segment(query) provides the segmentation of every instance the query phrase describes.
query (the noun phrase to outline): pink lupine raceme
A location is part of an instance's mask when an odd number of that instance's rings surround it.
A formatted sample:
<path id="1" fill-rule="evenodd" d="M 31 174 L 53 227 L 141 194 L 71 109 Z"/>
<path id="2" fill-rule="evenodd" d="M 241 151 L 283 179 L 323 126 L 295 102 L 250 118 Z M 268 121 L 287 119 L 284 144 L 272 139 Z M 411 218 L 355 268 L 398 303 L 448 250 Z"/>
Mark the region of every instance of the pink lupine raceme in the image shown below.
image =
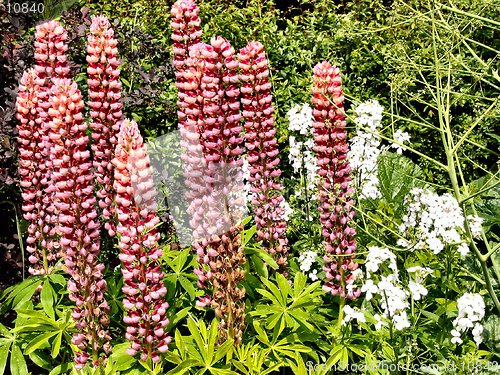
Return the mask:
<path id="1" fill-rule="evenodd" d="M 64 263 L 71 278 L 68 282 L 69 297 L 76 305 L 72 313 L 78 332 L 74 335 L 72 343 L 78 347 L 75 359 L 76 368 L 83 368 L 90 357 L 95 368 L 104 360 L 98 353 L 102 348 L 107 355 L 111 351 L 110 338 L 107 329 L 109 322 L 109 307 L 104 297 L 106 283 L 103 277 L 104 265 L 98 261 L 100 246 L 99 220 L 96 212 L 91 158 L 88 148 L 87 125 L 84 121 L 82 111 L 84 106 L 80 92 L 75 83 L 68 79 L 59 79 L 55 78 L 50 92 L 48 114 L 50 118 L 50 137 L 51 141 L 50 156 L 53 165 L 52 178 L 54 189 L 53 197 L 57 218 L 56 232 L 60 235 L 61 252 L 64 256 Z"/>
<path id="2" fill-rule="evenodd" d="M 318 168 L 319 210 L 322 229 L 322 234 L 326 250 L 324 271 L 328 280 L 322 288 L 333 295 L 338 295 L 342 298 L 354 299 L 360 295 L 360 290 L 354 286 L 354 279 L 351 272 L 359 267 L 354 261 L 356 248 L 355 231 L 349 224 L 354 215 L 350 169 L 346 158 L 348 149 L 345 115 L 343 107 L 344 98 L 342 91 L 340 72 L 338 68 L 326 61 L 315 65 L 314 70 L 312 103 L 314 107 L 313 113 L 314 119 L 314 139 Z"/>
<path id="3" fill-rule="evenodd" d="M 100 16 L 92 18 L 88 40 L 87 51 L 89 98 L 90 115 L 91 119 L 93 162 L 96 178 L 99 188 L 97 194 L 99 207 L 103 210 L 102 214 L 105 221 L 105 227 L 112 237 L 115 231 L 113 218 L 112 218 L 114 194 L 113 187 L 113 170 L 111 162 L 116 145 L 119 128 L 118 122 L 122 116 L 121 89 L 117 43 L 114 33 L 107 18 Z"/>
<path id="4" fill-rule="evenodd" d="M 182 71 L 187 59 L 189 56 L 189 48 L 199 42 L 202 34 L 201 27 L 201 21 L 198 15 L 199 9 L 196 3 L 192 0 L 178 0 L 173 5 L 171 9 L 171 20 L 173 47 L 174 56 L 173 57 L 173 66 L 176 71 Z M 176 77 L 178 82 L 180 77 Z"/>
<path id="5" fill-rule="evenodd" d="M 29 272 L 33 274 L 44 274 L 50 272 L 50 265 L 54 263 L 56 259 L 53 253 L 47 251 L 44 235 L 44 224 L 45 218 L 43 198 L 43 193 L 45 186 L 42 185 L 43 173 L 39 166 L 44 164 L 44 144 L 42 140 L 42 130 L 37 122 L 38 114 L 38 92 L 43 80 L 39 79 L 35 69 L 30 69 L 24 73 L 21 79 L 16 103 L 18 124 L 19 163 L 20 184 L 22 189 L 23 206 L 22 204 L 23 216 L 28 223 L 28 233 L 26 249 L 30 255 L 28 259 L 30 263 Z"/>
<path id="6" fill-rule="evenodd" d="M 286 234 L 286 222 L 283 218 L 284 210 L 280 205 L 284 198 L 281 192 L 283 187 L 278 180 L 280 174 L 276 132 L 274 125 L 272 98 L 270 93 L 271 85 L 269 78 L 268 62 L 262 44 L 255 41 L 250 43 L 241 50 L 238 57 L 239 61 L 243 114 L 245 121 L 245 142 L 250 173 L 249 181 L 251 185 L 252 202 L 257 228 L 257 239 L 262 241 L 269 252 L 275 256 L 277 262 L 283 271 L 287 264 L 288 245 Z"/>
<path id="7" fill-rule="evenodd" d="M 123 302 L 126 313 L 124 320 L 127 326 L 126 337 L 131 343 L 128 353 L 133 356 L 140 353 L 140 359 L 144 361 L 150 359 L 156 363 L 160 360 L 158 352 L 168 351 L 168 345 L 172 340 L 164 330 L 169 322 L 165 315 L 169 304 L 163 300 L 167 291 L 162 281 L 163 276 L 159 259 L 163 253 L 158 244 L 159 234 L 155 228 L 160 221 L 156 211 L 155 191 L 149 157 L 136 123 L 125 118 L 121 125 L 113 163 L 115 167 L 114 186 L 116 193 L 116 212 L 118 219 L 117 232 L 119 236 L 120 259 L 123 265 L 122 272 L 124 280 L 123 291 L 125 295 Z"/>
<path id="8" fill-rule="evenodd" d="M 25 83 L 21 82 L 20 93 L 21 97 L 18 101 L 18 114 L 25 120 L 34 121 L 36 125 L 31 130 L 31 135 L 27 134 L 28 130 L 24 124 L 23 144 L 27 146 L 26 140 L 30 139 L 30 149 L 32 153 L 31 163 L 34 169 L 21 171 L 28 174 L 23 176 L 26 184 L 29 178 L 33 183 L 33 189 L 36 185 L 36 197 L 32 197 L 33 190 L 23 197 L 36 200 L 26 205 L 25 209 L 30 208 L 33 203 L 33 211 L 29 213 L 28 242 L 27 250 L 31 253 L 29 259 L 31 265 L 28 271 L 32 274 L 49 273 L 60 256 L 58 253 L 59 245 L 55 239 L 56 214 L 53 204 L 53 187 L 51 174 L 52 162 L 49 156 L 51 141 L 49 135 L 49 123 L 50 117 L 47 112 L 50 105 L 48 99 L 53 78 L 65 78 L 70 74 L 66 54 L 68 47 L 66 43 L 67 33 L 57 21 L 49 21 L 37 26 L 35 32 L 35 65 L 25 78 Z M 25 117 L 26 106 L 29 107 L 30 118 Z M 24 108 L 20 113 L 20 105 Z M 27 158 L 24 163 L 28 163 Z M 35 111 L 36 115 L 31 112 Z"/>
<path id="9" fill-rule="evenodd" d="M 241 239 L 241 215 L 237 208 L 243 204 L 237 193 L 242 190 L 241 159 L 243 138 L 241 135 L 242 127 L 239 123 L 241 116 L 239 112 L 240 107 L 237 69 L 238 65 L 233 49 L 227 41 L 220 37 L 211 38 L 211 44 L 197 44 L 191 48 L 190 55 L 194 60 L 189 61 L 190 66 L 194 66 L 198 71 L 199 82 L 197 86 L 198 92 L 186 92 L 195 95 L 199 113 L 197 128 L 201 145 L 203 161 L 206 165 L 205 177 L 206 189 L 202 198 L 202 236 L 193 246 L 197 251 L 200 267 L 194 271 L 199 278 L 198 287 L 205 288 L 212 287 L 211 296 L 202 297 L 197 303 L 199 307 L 210 304 L 221 321 L 219 326 L 221 340 L 228 338 L 234 339 L 237 345 L 241 342 L 245 316 L 243 298 L 246 292 L 236 286 L 243 280 L 244 272 L 240 267 L 245 261 Z"/>

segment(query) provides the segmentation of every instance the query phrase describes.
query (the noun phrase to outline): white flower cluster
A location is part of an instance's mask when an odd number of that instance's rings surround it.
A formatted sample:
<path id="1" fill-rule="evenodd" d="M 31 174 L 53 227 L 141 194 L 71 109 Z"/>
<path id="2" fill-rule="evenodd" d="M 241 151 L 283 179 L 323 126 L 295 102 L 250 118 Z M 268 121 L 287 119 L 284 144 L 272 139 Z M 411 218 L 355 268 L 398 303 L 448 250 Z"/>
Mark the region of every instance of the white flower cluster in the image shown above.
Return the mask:
<path id="1" fill-rule="evenodd" d="M 463 256 L 467 254 L 469 250 L 466 244 L 462 242 L 460 231 L 463 232 L 464 228 L 464 217 L 456 199 L 451 194 L 447 193 L 441 196 L 427 189 L 417 188 L 413 188 L 405 199 L 405 206 L 407 210 L 399 227 L 399 231 L 407 239 L 412 237 L 414 244 L 410 241 L 402 239 L 398 240 L 398 245 L 406 248 L 419 249 L 431 249 L 435 255 L 440 253 L 446 245 L 457 244 L 461 243 L 457 249 Z"/>
<path id="2" fill-rule="evenodd" d="M 478 216 L 472 215 L 468 215 L 467 218 L 466 218 L 473 238 L 478 238 L 481 236 L 482 228 L 482 224 L 484 220 L 484 219 Z"/>
<path id="3" fill-rule="evenodd" d="M 312 133 L 313 115 L 313 109 L 306 103 L 301 105 L 299 104 L 296 105 L 289 110 L 287 114 L 289 121 L 289 130 L 296 131 L 303 135 L 308 135 Z"/>
<path id="4" fill-rule="evenodd" d="M 433 270 L 429 268 L 425 267 L 418 266 L 414 266 L 407 269 L 408 274 L 413 274 L 413 279 L 409 281 L 408 288 L 410 292 L 413 299 L 416 300 L 420 300 L 422 296 L 426 296 L 428 293 L 428 291 L 422 283 L 426 276 L 432 274 Z"/>
<path id="5" fill-rule="evenodd" d="M 319 280 L 317 275 L 318 271 L 317 269 L 310 269 L 313 267 L 314 263 L 317 263 L 317 259 L 318 255 L 316 252 L 312 251 L 304 251 L 299 257 L 298 261 L 300 265 L 300 270 L 306 273 L 309 272 L 308 277 L 313 281 Z"/>
<path id="6" fill-rule="evenodd" d="M 345 305 L 342 310 L 343 310 L 344 316 L 342 320 L 342 325 L 346 324 L 352 320 L 356 320 L 359 324 L 361 322 L 365 324 L 366 320 L 364 313 L 356 308 L 357 309 L 355 309 L 348 305 Z"/>
<path id="7" fill-rule="evenodd" d="M 377 314 L 374 316 L 377 321 L 375 327 L 378 331 L 385 323 L 384 319 L 391 319 L 396 330 L 401 330 L 410 326 L 406 310 L 410 307 L 408 300 L 410 293 L 402 287 L 398 276 L 397 261 L 396 255 L 386 248 L 381 248 L 376 246 L 368 247 L 368 254 L 365 261 L 366 273 L 366 280 L 360 291 L 366 293 L 366 300 L 368 301 L 377 296 L 381 307 L 383 311 L 381 316 Z M 375 277 L 374 273 L 383 273 L 385 274 Z"/>
<path id="8" fill-rule="evenodd" d="M 355 182 L 361 198 L 371 198 L 373 199 L 381 197 L 379 188 L 377 161 L 379 156 L 382 152 L 380 137 L 376 135 L 358 128 L 356 134 L 351 140 L 350 147 L 348 154 L 349 163 L 356 177 Z M 383 109 L 377 100 L 369 100 L 355 107 L 354 111 L 357 117 L 355 120 L 356 124 L 367 128 L 371 131 L 377 133 L 382 124 L 381 124 Z"/>
<path id="9" fill-rule="evenodd" d="M 472 333 L 474 341 L 478 346 L 482 341 L 483 327 L 480 322 L 483 318 L 485 314 L 485 304 L 482 296 L 476 293 L 466 293 L 457 300 L 458 316 L 453 322 L 454 329 L 451 332 L 452 336 L 451 343 L 460 344 L 463 342 L 461 337 L 462 333 L 465 333 L 468 329 L 472 328 Z"/>
<path id="10" fill-rule="evenodd" d="M 315 154 L 313 153 L 314 142 L 312 138 L 313 124 L 312 108 L 306 103 L 301 105 L 296 105 L 288 112 L 289 126 L 289 130 L 299 132 L 305 140 L 299 141 L 296 136 L 292 135 L 289 138 L 290 151 L 289 152 L 289 160 L 295 173 L 300 173 L 303 167 L 305 172 L 306 186 L 308 191 L 312 191 L 316 186 L 318 168 Z"/>
<path id="11" fill-rule="evenodd" d="M 399 129 L 397 130 L 396 130 L 393 136 L 395 141 L 399 142 L 399 144 L 394 143 L 392 143 L 391 147 L 396 149 L 397 154 L 402 154 L 403 151 L 407 148 L 401 145 L 400 144 L 408 143 L 410 143 L 410 137 L 408 133 Z"/>
<path id="12" fill-rule="evenodd" d="M 283 199 L 280 204 L 280 207 L 284 210 L 281 219 L 282 219 L 286 222 L 288 222 L 293 212 L 293 210 L 285 199 L 283 197 Z M 277 219 L 279 219 L 278 217 Z"/>

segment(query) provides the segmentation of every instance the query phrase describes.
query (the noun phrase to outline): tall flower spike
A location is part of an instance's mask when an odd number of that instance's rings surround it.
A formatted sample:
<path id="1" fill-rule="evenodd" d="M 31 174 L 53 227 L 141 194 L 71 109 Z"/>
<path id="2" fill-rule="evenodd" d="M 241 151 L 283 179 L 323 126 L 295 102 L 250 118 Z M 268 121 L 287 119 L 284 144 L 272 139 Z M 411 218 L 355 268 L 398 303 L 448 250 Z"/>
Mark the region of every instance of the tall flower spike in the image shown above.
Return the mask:
<path id="1" fill-rule="evenodd" d="M 112 160 L 117 141 L 117 136 L 119 129 L 118 123 L 122 115 L 121 92 L 121 87 L 117 43 L 114 33 L 107 18 L 100 16 L 92 18 L 88 40 L 87 50 L 89 98 L 90 115 L 91 119 L 93 163 L 97 182 L 100 186 L 97 194 L 99 207 L 103 210 L 103 217 L 106 221 L 104 226 L 112 237 L 115 232 L 115 227 L 113 213 L 114 201 Z"/>
<path id="2" fill-rule="evenodd" d="M 242 191 L 241 155 L 243 151 L 239 110 L 240 106 L 237 69 L 238 65 L 234 50 L 227 41 L 220 37 L 211 38 L 211 45 L 197 44 L 189 51 L 200 76 L 199 92 L 196 97 L 200 112 L 203 116 L 198 121 L 198 130 L 202 147 L 203 158 L 207 166 L 206 174 L 208 183 L 204 198 L 204 224 L 207 224 L 201 241 L 194 244 L 200 266 L 195 272 L 199 276 L 198 287 L 207 288 L 209 283 L 212 287 L 212 297 L 210 303 L 220 321 L 220 340 L 234 339 L 236 346 L 241 342 L 245 315 L 243 298 L 246 292 L 237 286 L 244 279 L 244 272 L 240 267 L 245 261 L 241 237 L 241 211 L 237 208 L 243 205 L 242 197 L 238 193 Z M 209 303 L 206 297 L 197 302 L 200 307 Z"/>
<path id="3" fill-rule="evenodd" d="M 58 215 L 56 230 L 59 235 L 66 268 L 71 277 L 68 283 L 69 297 L 76 305 L 72 314 L 78 331 L 73 337 L 72 343 L 79 348 L 75 358 L 76 368 L 83 368 L 89 359 L 89 352 L 94 368 L 105 360 L 98 355 L 101 348 L 107 354 L 111 351 L 110 338 L 107 329 L 109 322 L 109 307 L 104 297 L 106 282 L 103 277 L 104 266 L 98 259 L 100 248 L 99 220 L 96 212 L 91 157 L 88 149 L 87 125 L 84 121 L 82 111 L 84 105 L 77 84 L 68 79 L 54 79 L 49 102 L 51 106 L 48 110 L 51 130 L 51 148 L 50 157 L 53 162 L 54 206 Z"/>
<path id="4" fill-rule="evenodd" d="M 44 81 L 39 79 L 35 69 L 30 69 L 24 73 L 21 79 L 16 103 L 18 124 L 19 164 L 20 183 L 22 190 L 23 206 L 22 204 L 23 216 L 28 222 L 27 250 L 30 255 L 28 259 L 30 263 L 29 272 L 33 274 L 44 274 L 50 272 L 50 266 L 55 260 L 53 254 L 47 251 L 44 235 L 44 226 L 45 218 L 44 205 L 42 200 L 44 187 L 42 181 L 44 177 L 43 171 L 40 167 L 45 161 L 43 156 L 44 146 L 42 139 L 42 130 L 37 123 L 38 95 L 40 85 Z"/>
<path id="5" fill-rule="evenodd" d="M 173 49 L 174 53 L 173 62 L 174 67 L 177 72 L 182 71 L 187 59 L 189 56 L 189 48 L 194 45 L 200 42 L 202 33 L 201 28 L 201 21 L 198 15 L 199 9 L 195 1 L 191 0 L 178 0 L 173 5 L 171 9 L 171 15 L 172 19 L 171 23 L 172 31 Z M 179 76 L 176 78 L 179 80 Z"/>
<path id="6" fill-rule="evenodd" d="M 283 188 L 278 179 L 280 174 L 276 132 L 274 125 L 272 98 L 270 93 L 271 85 L 269 78 L 268 64 L 262 43 L 253 41 L 241 50 L 238 57 L 239 61 L 243 114 L 245 121 L 245 143 L 247 151 L 250 175 L 249 181 L 251 185 L 252 202 L 257 228 L 257 237 L 275 258 L 283 272 L 287 264 L 288 246 L 286 235 L 286 222 L 284 218 L 284 208 L 280 205 L 284 199 L 281 192 Z"/>
<path id="7" fill-rule="evenodd" d="M 123 291 L 125 295 L 123 302 L 126 313 L 123 321 L 127 324 L 126 337 L 132 343 L 127 352 L 133 356 L 139 353 L 142 361 L 150 359 L 154 362 L 160 361 L 158 353 L 167 351 L 171 339 L 164 330 L 169 322 L 165 315 L 169 305 L 163 299 L 167 291 L 162 280 L 163 276 L 159 259 L 162 255 L 162 249 L 158 246 L 159 234 L 156 228 L 160 221 L 158 216 L 155 198 L 157 193 L 154 185 L 148 152 L 135 122 L 125 119 L 121 124 L 113 163 L 115 167 L 114 186 L 116 193 L 116 210 L 118 218 L 117 232 L 119 236 L 120 259 L 123 265 L 122 272 L 124 280 Z"/>
<path id="8" fill-rule="evenodd" d="M 43 161 L 37 166 L 40 172 L 40 190 L 42 202 L 41 211 L 41 218 L 43 222 L 40 245 L 40 251 L 46 251 L 47 266 L 43 267 L 49 269 L 62 256 L 58 253 L 60 245 L 55 238 L 55 229 L 57 218 L 54 206 L 54 186 L 52 182 L 52 161 L 50 157 L 51 141 L 48 110 L 50 106 L 49 99 L 51 88 L 53 84 L 52 78 L 68 78 L 70 70 L 66 54 L 67 48 L 67 34 L 63 27 L 56 21 L 51 20 L 37 26 L 35 33 L 35 63 L 34 68 L 41 82 L 37 91 L 38 100 L 37 107 L 37 123 L 41 140 L 40 147 L 40 153 Z"/>
<path id="9" fill-rule="evenodd" d="M 354 216 L 350 168 L 346 159 L 348 150 L 345 116 L 343 105 L 344 99 L 342 91 L 340 72 L 338 68 L 326 61 L 315 65 L 314 70 L 312 97 L 314 124 L 314 139 L 317 158 L 319 179 L 318 184 L 318 194 L 320 219 L 322 227 L 322 234 L 326 250 L 324 271 L 328 280 L 322 288 L 333 295 L 338 295 L 342 298 L 354 299 L 360 295 L 360 290 L 355 287 L 352 272 L 359 267 L 354 261 L 356 248 L 355 231 L 348 223 Z"/>

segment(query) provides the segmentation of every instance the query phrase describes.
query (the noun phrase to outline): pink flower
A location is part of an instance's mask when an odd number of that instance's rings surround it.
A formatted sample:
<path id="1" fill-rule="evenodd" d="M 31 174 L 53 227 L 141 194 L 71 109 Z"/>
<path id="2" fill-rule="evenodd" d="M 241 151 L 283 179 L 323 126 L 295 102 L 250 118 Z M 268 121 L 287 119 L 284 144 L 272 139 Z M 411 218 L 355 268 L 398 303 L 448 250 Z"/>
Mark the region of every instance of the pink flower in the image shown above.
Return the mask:
<path id="1" fill-rule="evenodd" d="M 195 1 L 191 0 L 178 0 L 173 5 L 171 9 L 171 20 L 173 47 L 174 54 L 173 63 L 176 72 L 181 72 L 189 55 L 189 48 L 194 45 L 200 42 L 200 38 L 202 34 L 201 27 L 201 21 L 198 15 L 199 9 Z M 180 82 L 181 77 L 176 74 L 177 81 Z"/>
<path id="2" fill-rule="evenodd" d="M 20 153 L 21 158 L 25 160 L 29 157 L 36 169 L 23 170 L 24 175 L 22 184 L 27 185 L 29 177 L 36 188 L 36 197 L 32 197 L 33 191 L 24 197 L 30 199 L 30 204 L 25 205 L 24 209 L 31 211 L 27 219 L 30 223 L 27 249 L 30 253 L 29 261 L 33 264 L 29 269 L 30 273 L 37 274 L 50 272 L 60 256 L 58 252 L 60 246 L 55 239 L 56 212 L 53 203 L 53 187 L 51 174 L 52 168 L 52 161 L 50 157 L 51 141 L 49 124 L 50 118 L 48 114 L 50 90 L 52 86 L 52 78 L 65 78 L 70 73 L 66 55 L 67 47 L 67 33 L 57 21 L 49 21 L 36 27 L 35 36 L 35 65 L 25 78 L 25 83 L 21 82 L 20 93 L 22 98 L 18 100 L 18 112 L 22 107 L 29 108 L 29 113 L 19 113 L 25 120 L 34 121 L 30 136 L 25 131 L 22 136 L 24 146 L 28 146 L 26 138 L 31 138 L 29 150 L 21 148 Z"/>
<path id="3" fill-rule="evenodd" d="M 69 79 L 60 79 L 54 78 L 50 93 L 48 113 L 51 119 L 49 123 L 51 140 L 50 157 L 53 162 L 52 178 L 54 183 L 53 198 L 58 220 L 56 231 L 61 237 L 61 250 L 64 255 L 66 268 L 71 277 L 68 283 L 69 298 L 76 303 L 73 313 L 78 331 L 73 340 L 80 350 L 76 354 L 75 360 L 79 366 L 83 366 L 89 357 L 90 352 L 94 367 L 103 359 L 99 357 L 99 350 L 103 349 L 107 355 L 111 350 L 109 334 L 107 328 L 109 321 L 109 307 L 104 298 L 106 283 L 103 277 L 104 265 L 98 261 L 100 239 L 99 224 L 95 207 L 96 200 L 94 196 L 92 168 L 90 153 L 87 149 L 88 138 L 86 134 L 87 125 L 83 120 L 82 111 L 84 106 L 78 86 Z"/>
<path id="4" fill-rule="evenodd" d="M 190 211 L 193 215 L 193 225 L 196 241 L 193 246 L 196 251 L 199 268 L 195 270 L 200 288 L 211 288 L 212 295 L 200 298 L 196 306 L 203 307 L 209 304 L 221 320 L 220 327 L 221 340 L 228 338 L 234 339 L 237 345 L 241 343 L 245 315 L 243 298 L 246 292 L 236 286 L 244 277 L 244 272 L 241 267 L 245 260 L 241 238 L 241 214 L 236 207 L 243 204 L 236 193 L 242 190 L 241 160 L 243 138 L 239 112 L 240 101 L 237 70 L 238 66 L 234 50 L 227 41 L 220 37 L 211 38 L 211 44 L 198 44 L 190 48 L 190 57 L 186 65 L 192 72 L 194 90 L 185 90 L 185 96 L 197 98 L 188 108 L 197 108 L 197 123 L 189 130 L 199 136 L 195 139 L 202 148 L 195 151 L 205 169 L 202 173 L 204 181 L 197 182 L 199 175 L 188 174 L 186 178 L 189 184 L 201 184 L 204 188 L 195 190 Z M 188 112 L 187 120 L 191 120 Z M 186 146 L 190 144 L 186 138 Z M 198 145 L 191 145 L 192 149 Z"/>
<path id="5" fill-rule="evenodd" d="M 245 122 L 245 143 L 249 165 L 250 175 L 249 181 L 251 185 L 252 201 L 257 229 L 257 239 L 262 242 L 269 252 L 274 255 L 282 271 L 287 267 L 288 245 L 286 234 L 286 222 L 283 217 L 285 211 L 280 205 L 283 200 L 282 191 L 283 187 L 278 179 L 280 174 L 276 132 L 274 125 L 272 98 L 270 93 L 271 85 L 269 78 L 268 64 L 263 46 L 260 42 L 253 41 L 239 51 L 239 61 L 243 115 Z"/>
<path id="6" fill-rule="evenodd" d="M 356 232 L 349 224 L 354 215 L 350 168 L 346 159 L 348 148 L 345 117 L 343 106 L 344 99 L 342 91 L 340 72 L 338 68 L 326 61 L 316 65 L 314 69 L 312 101 L 313 105 L 315 150 L 319 169 L 318 193 L 320 219 L 322 226 L 322 234 L 326 250 L 324 270 L 328 280 L 322 289 L 342 298 L 354 299 L 360 295 L 360 289 L 353 287 L 347 287 L 355 282 L 351 272 L 359 266 L 354 261 L 356 245 L 355 236 Z"/>
<path id="7" fill-rule="evenodd" d="M 23 74 L 21 79 L 16 103 L 18 124 L 19 164 L 20 183 L 22 190 L 23 206 L 22 204 L 23 216 L 28 221 L 28 235 L 26 248 L 30 255 L 28 259 L 31 264 L 29 270 L 30 274 L 44 274 L 50 272 L 50 266 L 54 264 L 55 258 L 47 249 L 44 229 L 46 217 L 42 193 L 46 187 L 41 183 L 44 178 L 43 169 L 38 166 L 43 165 L 45 161 L 43 154 L 45 150 L 42 138 L 42 131 L 37 124 L 38 114 L 38 92 L 43 81 L 39 79 L 35 69 L 30 69 Z"/>
<path id="8" fill-rule="evenodd" d="M 107 18 L 100 16 L 92 18 L 88 40 L 87 50 L 89 98 L 90 115 L 91 119 L 93 163 L 96 179 L 100 187 L 97 193 L 99 207 L 101 208 L 103 217 L 106 221 L 105 226 L 111 237 L 115 231 L 113 217 L 114 193 L 113 189 L 113 168 L 111 163 L 116 145 L 119 128 L 118 122 L 122 116 L 121 91 L 121 87 L 117 43 L 114 33 Z"/>
<path id="9" fill-rule="evenodd" d="M 126 296 L 123 302 L 126 312 L 124 322 L 129 326 L 126 337 L 132 342 L 129 354 L 134 355 L 139 352 L 142 361 L 151 358 L 154 362 L 159 361 L 158 350 L 165 351 L 165 345 L 171 342 L 165 331 L 168 321 L 165 314 L 169 303 L 162 301 L 167 291 L 162 281 L 163 276 L 158 259 L 162 256 L 162 249 L 158 246 L 159 234 L 155 227 L 160 221 L 156 211 L 155 190 L 152 180 L 152 171 L 148 154 L 136 122 L 125 119 L 121 124 L 113 163 L 115 167 L 114 178 L 114 188 L 116 192 L 116 210 L 118 218 L 117 232 L 119 236 L 120 259 L 123 265 L 122 273 L 124 280 L 123 292 Z"/>

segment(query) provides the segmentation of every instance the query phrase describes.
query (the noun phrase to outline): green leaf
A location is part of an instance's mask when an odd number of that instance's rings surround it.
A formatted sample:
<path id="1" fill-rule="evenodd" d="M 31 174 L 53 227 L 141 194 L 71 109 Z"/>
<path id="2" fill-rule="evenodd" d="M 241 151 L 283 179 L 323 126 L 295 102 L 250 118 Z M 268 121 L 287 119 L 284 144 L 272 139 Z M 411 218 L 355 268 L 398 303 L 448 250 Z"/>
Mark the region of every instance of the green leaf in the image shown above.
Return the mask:
<path id="1" fill-rule="evenodd" d="M 28 375 L 28 371 L 26 362 L 21 350 L 18 346 L 14 344 L 11 351 L 10 370 L 12 375 Z"/>
<path id="2" fill-rule="evenodd" d="M 228 354 L 233 348 L 233 340 L 227 340 L 218 348 L 215 354 L 214 363 L 216 363 Z"/>
<path id="3" fill-rule="evenodd" d="M 251 255 L 250 258 L 253 263 L 254 267 L 254 268 L 259 276 L 264 278 L 268 278 L 269 275 L 266 264 L 256 255 Z"/>
<path id="4" fill-rule="evenodd" d="M 48 332 L 40 335 L 36 337 L 26 346 L 25 350 L 25 354 L 29 354 L 43 346 L 47 344 L 48 347 L 49 343 L 49 340 L 59 332 L 55 331 L 51 331 L 53 332 Z"/>
<path id="5" fill-rule="evenodd" d="M 184 361 L 177 366 L 173 369 L 169 371 L 166 375 L 178 375 L 186 373 L 193 367 L 200 364 L 197 360 L 189 359 Z"/>
<path id="6" fill-rule="evenodd" d="M 174 339 L 175 337 L 175 344 L 179 351 L 181 357 L 184 358 L 186 354 L 186 348 L 185 344 L 184 339 L 181 335 L 178 329 L 175 332 Z"/>
<path id="7" fill-rule="evenodd" d="M 36 351 L 29 354 L 29 356 L 30 360 L 38 366 L 47 370 L 52 370 L 53 366 L 50 361 L 50 359 L 45 353 L 41 351 L 39 352 Z"/>
<path id="8" fill-rule="evenodd" d="M 63 332 L 61 331 L 60 331 L 52 343 L 52 349 L 51 354 L 52 358 L 54 358 L 59 354 L 60 350 Z"/>
<path id="9" fill-rule="evenodd" d="M 0 345 L 0 374 L 4 374 L 5 369 L 9 353 L 11 344 L 10 340 L 7 344 Z"/>
<path id="10" fill-rule="evenodd" d="M 31 299 L 36 290 L 40 284 L 40 279 L 35 279 L 29 278 L 15 288 L 12 293 L 13 297 L 12 305 L 14 310 L 15 310 L 19 307 L 25 302 Z"/>
<path id="11" fill-rule="evenodd" d="M 40 299 L 42 307 L 46 314 L 52 318 L 53 319 L 55 319 L 54 308 L 53 309 L 54 301 L 54 292 L 51 283 L 47 281 L 46 280 L 43 284 L 42 289 L 40 295 Z"/>
<path id="12" fill-rule="evenodd" d="M 423 310 L 421 310 L 421 311 L 423 315 L 436 323 L 439 321 L 439 316 L 433 313 Z"/>
<path id="13" fill-rule="evenodd" d="M 196 298 L 196 291 L 192 283 L 185 277 L 181 275 L 180 275 L 178 279 L 183 288 L 184 288 L 189 295 L 190 299 L 193 300 Z"/>
<path id="14" fill-rule="evenodd" d="M 282 299 L 285 305 L 287 303 L 288 295 L 291 294 L 291 290 L 290 285 L 288 281 L 281 273 L 277 273 L 276 277 L 278 286 L 281 293 Z M 296 278 L 298 277 L 297 275 Z"/>
<path id="15" fill-rule="evenodd" d="M 491 315 L 485 320 L 487 321 L 483 324 L 484 328 L 484 333 L 485 343 L 491 351 L 496 353 L 500 353 L 500 317 L 495 315 Z"/>
<path id="16" fill-rule="evenodd" d="M 207 361 L 207 354 L 205 348 L 205 343 L 203 339 L 200 334 L 201 327 L 203 324 L 203 327 L 206 334 L 206 327 L 205 327 L 203 322 L 201 321 L 196 322 L 192 316 L 189 316 L 187 324 L 188 324 L 188 328 L 191 334 L 196 342 L 197 345 L 204 362 L 206 363 Z"/>
<path id="17" fill-rule="evenodd" d="M 218 324 L 216 324 L 216 320 L 213 320 L 211 324 L 209 334 L 208 341 L 207 360 L 206 358 L 207 364 L 208 365 L 212 365 L 213 363 L 214 354 L 216 342 L 217 340 Z"/>
<path id="18" fill-rule="evenodd" d="M 421 178 L 423 173 L 419 166 L 414 163 L 409 159 L 396 153 L 386 152 L 379 157 L 378 162 L 378 170 L 379 186 L 383 197 L 389 202 L 394 202 L 397 206 L 402 208 L 402 203 L 404 198 L 412 188 L 422 184 L 416 178 Z"/>
<path id="19" fill-rule="evenodd" d="M 55 367 L 49 374 L 50 375 L 56 375 L 63 374 L 67 374 L 69 370 L 73 368 L 73 364 L 71 363 L 65 363 Z"/>

